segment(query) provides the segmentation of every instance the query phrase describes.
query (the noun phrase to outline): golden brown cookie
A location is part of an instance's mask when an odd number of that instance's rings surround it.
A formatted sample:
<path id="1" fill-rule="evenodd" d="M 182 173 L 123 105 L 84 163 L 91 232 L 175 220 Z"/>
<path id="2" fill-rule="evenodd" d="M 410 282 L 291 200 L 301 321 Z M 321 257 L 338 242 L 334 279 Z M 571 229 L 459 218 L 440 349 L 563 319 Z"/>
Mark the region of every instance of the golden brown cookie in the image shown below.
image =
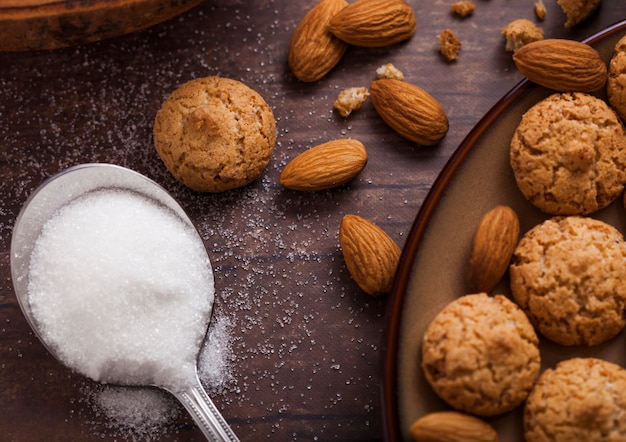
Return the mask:
<path id="1" fill-rule="evenodd" d="M 269 162 L 276 140 L 276 124 L 272 110 L 258 93 L 239 81 L 213 76 L 189 81 L 178 88 L 165 100 L 156 116 L 153 132 L 155 148 L 169 171 L 180 181 L 192 189 L 201 192 L 220 192 L 244 186 L 259 178 Z"/>
<path id="2" fill-rule="evenodd" d="M 564 345 L 593 345 L 601 343 L 613 337 L 625 327 L 626 285 L 626 244 L 621 233 L 610 225 L 595 219 L 576 216 L 551 218 L 529 230 L 521 239 L 514 253 L 510 270 L 511 290 L 515 300 L 527 314 L 540 333 L 555 342 Z"/>
<path id="3" fill-rule="evenodd" d="M 541 375 L 529 396 L 524 408 L 524 434 L 526 442 L 551 441 L 616 441 L 626 439 L 626 370 L 615 364 L 595 358 L 574 358 L 560 362 L 554 369 L 548 369 Z"/>
<path id="4" fill-rule="evenodd" d="M 609 69 L 607 85 L 607 94 L 609 102 L 614 109 L 623 121 L 626 121 L 626 35 L 619 40 L 614 49 L 614 52 L 609 64 Z"/>
<path id="5" fill-rule="evenodd" d="M 530 108 L 523 116 L 513 136 L 510 147 L 510 162 L 519 189 L 530 202 L 544 212 L 555 215 L 588 215 L 607 206 L 620 196 L 626 182 L 626 138 L 622 124 L 616 114 L 603 100 L 584 93 L 560 93 L 551 95 Z"/>
<path id="6" fill-rule="evenodd" d="M 512 410 L 525 400 L 533 385 L 539 372 L 540 360 L 537 336 L 527 317 L 517 305 L 502 295 L 491 296 L 481 293 L 463 296 L 449 304 L 438 314 L 428 326 L 422 342 L 422 366 L 425 377 L 435 392 L 455 409 L 482 416 L 492 416 Z"/>

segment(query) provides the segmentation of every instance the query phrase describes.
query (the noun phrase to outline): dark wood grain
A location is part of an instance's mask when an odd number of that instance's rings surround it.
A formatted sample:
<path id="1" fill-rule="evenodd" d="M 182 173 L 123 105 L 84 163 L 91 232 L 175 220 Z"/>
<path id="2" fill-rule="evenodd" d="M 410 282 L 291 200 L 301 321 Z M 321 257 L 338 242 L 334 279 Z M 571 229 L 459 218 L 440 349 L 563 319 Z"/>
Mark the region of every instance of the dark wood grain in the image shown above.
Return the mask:
<path id="1" fill-rule="evenodd" d="M 70 166 L 87 162 L 109 162 L 135 169 L 160 183 L 180 201 L 202 234 L 214 266 L 217 292 L 216 315 L 230 320 L 231 378 L 223 387 L 208 387 L 217 404 L 242 440 L 380 440 L 383 436 L 380 390 L 386 298 L 374 299 L 359 290 L 347 274 L 336 237 L 342 215 L 356 213 L 382 226 L 401 247 L 422 202 L 443 165 L 473 126 L 521 78 L 504 46 L 501 28 L 515 18 L 535 19 L 531 1 L 477 0 L 474 15 L 461 20 L 450 13 L 448 1 L 411 1 L 419 25 L 412 40 L 387 48 L 349 48 L 339 65 L 319 82 L 304 85 L 289 73 L 286 62 L 289 39 L 297 23 L 314 2 L 209 0 L 169 21 L 135 33 L 84 45 L 53 50 L 0 53 L 0 432 L 2 440 L 111 440 L 121 437 L 102 416 L 96 415 L 90 398 L 103 387 L 68 371 L 52 358 L 32 334 L 17 305 L 11 282 L 9 250 L 13 223 L 28 195 L 45 179 Z M 197 194 L 172 179 L 153 149 L 151 135 L 153 119 L 164 98 L 184 81 L 212 74 L 241 80 L 259 92 L 275 110 L 278 140 L 272 161 L 261 179 L 246 188 L 215 195 Z M 406 80 L 419 85 L 440 101 L 450 120 L 450 132 L 437 147 L 420 147 L 399 137 L 377 116 L 370 102 L 345 120 L 331 111 L 338 91 L 348 86 L 368 86 L 378 66 L 391 62 L 405 73 Z M 361 140 L 368 150 L 369 163 L 357 179 L 342 188 L 310 194 L 284 190 L 277 179 L 284 165 L 298 153 L 318 143 L 345 136 Z M 605 0 L 599 10 L 584 23 L 569 30 L 564 27 L 565 17 L 555 2 L 545 0 L 549 13 L 541 25 L 547 37 L 581 39 L 625 17 L 626 5 L 622 0 Z M 438 33 L 445 28 L 451 28 L 464 42 L 458 61 L 446 63 L 437 52 Z M 183 412 L 165 430 L 160 440 L 203 440 L 191 421 Z"/>

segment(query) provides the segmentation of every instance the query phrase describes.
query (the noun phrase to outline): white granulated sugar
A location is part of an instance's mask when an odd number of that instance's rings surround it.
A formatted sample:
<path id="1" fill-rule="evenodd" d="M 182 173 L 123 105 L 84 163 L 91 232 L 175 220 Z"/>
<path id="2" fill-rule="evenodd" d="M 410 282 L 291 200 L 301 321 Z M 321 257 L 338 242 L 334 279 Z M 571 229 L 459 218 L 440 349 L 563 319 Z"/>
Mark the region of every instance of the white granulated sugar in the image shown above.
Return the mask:
<path id="1" fill-rule="evenodd" d="M 114 433 L 122 436 L 126 439 L 135 440 L 156 440 L 158 435 L 164 434 L 169 426 L 181 413 L 182 409 L 173 398 L 163 391 L 155 389 L 105 386 L 101 391 L 91 393 L 89 398 L 95 411 L 96 417 L 106 419 L 106 428 Z M 92 422 L 98 426 L 101 422 Z"/>
<path id="2" fill-rule="evenodd" d="M 109 433 L 113 433 L 127 440 L 157 440 L 171 429 L 172 425 L 180 416 L 183 410 L 181 405 L 167 392 L 155 389 L 102 385 L 100 388 L 85 392 L 96 416 L 104 421 L 92 423 L 98 428 L 105 427 Z M 235 384 L 232 368 L 236 362 L 232 347 L 232 320 L 219 311 L 215 311 L 212 316 L 207 337 L 198 361 L 198 374 L 209 396 L 218 396 L 229 391 Z"/>
<path id="3" fill-rule="evenodd" d="M 213 316 L 211 322 L 205 343 L 201 352 L 198 363 L 198 374 L 203 383 L 207 391 L 211 395 L 220 395 L 227 391 L 229 387 L 233 385 L 235 381 L 232 372 L 232 367 L 236 361 L 235 356 L 232 350 L 232 341 L 233 337 L 231 333 L 233 325 L 232 320 L 222 314 L 216 312 Z"/>
<path id="4" fill-rule="evenodd" d="M 177 389 L 194 384 L 196 358 L 207 328 L 214 292 L 212 271 L 202 242 L 193 229 L 168 210 L 137 194 L 123 191 L 102 190 L 88 193 L 60 209 L 57 214 L 45 223 L 32 254 L 29 275 L 29 301 L 44 340 L 59 353 L 61 360 L 71 368 L 97 381 L 128 385 L 157 385 Z"/>

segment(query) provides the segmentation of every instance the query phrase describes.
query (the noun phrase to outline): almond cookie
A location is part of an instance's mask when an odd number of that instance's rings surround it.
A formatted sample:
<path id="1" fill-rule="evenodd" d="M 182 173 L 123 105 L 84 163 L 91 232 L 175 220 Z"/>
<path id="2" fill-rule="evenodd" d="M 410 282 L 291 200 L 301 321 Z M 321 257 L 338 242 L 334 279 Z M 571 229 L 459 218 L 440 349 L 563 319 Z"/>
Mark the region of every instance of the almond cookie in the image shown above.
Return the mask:
<path id="1" fill-rule="evenodd" d="M 595 219 L 576 216 L 551 218 L 529 230 L 521 239 L 513 255 L 510 271 L 511 288 L 514 299 L 527 314 L 530 320 L 546 338 L 563 345 L 594 345 L 604 342 L 619 333 L 625 327 L 626 285 L 626 244 L 621 233 L 611 225 Z"/>
<path id="2" fill-rule="evenodd" d="M 239 81 L 213 76 L 189 81 L 178 88 L 165 100 L 156 116 L 153 131 L 154 145 L 164 164 L 174 177 L 192 189 L 201 192 L 220 192 L 244 186 L 259 178 L 269 162 L 276 140 L 276 124 L 272 110 L 258 93 Z"/>
<path id="3" fill-rule="evenodd" d="M 607 85 L 607 94 L 609 102 L 614 109 L 624 122 L 626 119 L 626 35 L 618 41 L 615 47 L 614 52 L 609 64 L 609 69 Z"/>
<path id="4" fill-rule="evenodd" d="M 539 374 L 540 360 L 537 336 L 527 317 L 517 305 L 502 295 L 491 296 L 482 293 L 463 296 L 449 304 L 438 314 L 428 326 L 422 342 L 422 366 L 425 377 L 435 392 L 455 409 L 482 416 L 493 416 L 512 410 L 525 400 Z"/>
<path id="5" fill-rule="evenodd" d="M 615 364 L 595 358 L 574 358 L 560 362 L 554 369 L 548 369 L 541 375 L 529 396 L 524 408 L 524 434 L 526 442 L 551 441 L 613 441 L 624 440 L 626 433 L 626 370 Z"/>
<path id="6" fill-rule="evenodd" d="M 609 205 L 622 193 L 626 179 L 626 138 L 622 124 L 616 114 L 603 100 L 584 93 L 558 93 L 550 96 L 531 107 L 523 116 L 513 136 L 510 147 L 510 162 L 519 189 L 530 202 L 544 212 L 555 215 L 588 215 Z"/>

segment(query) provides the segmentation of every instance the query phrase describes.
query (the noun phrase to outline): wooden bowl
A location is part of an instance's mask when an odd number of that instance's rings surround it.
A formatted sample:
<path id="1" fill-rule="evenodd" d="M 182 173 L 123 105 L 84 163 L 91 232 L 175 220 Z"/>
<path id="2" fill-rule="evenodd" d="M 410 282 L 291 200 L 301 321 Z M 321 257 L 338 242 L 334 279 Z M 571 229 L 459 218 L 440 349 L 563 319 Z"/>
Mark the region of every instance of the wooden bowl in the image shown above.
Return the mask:
<path id="1" fill-rule="evenodd" d="M 0 51 L 16 51 L 53 49 L 86 43 L 126 34 L 146 28 L 171 18 L 201 3 L 204 0 L 1 0 L 0 8 Z"/>

